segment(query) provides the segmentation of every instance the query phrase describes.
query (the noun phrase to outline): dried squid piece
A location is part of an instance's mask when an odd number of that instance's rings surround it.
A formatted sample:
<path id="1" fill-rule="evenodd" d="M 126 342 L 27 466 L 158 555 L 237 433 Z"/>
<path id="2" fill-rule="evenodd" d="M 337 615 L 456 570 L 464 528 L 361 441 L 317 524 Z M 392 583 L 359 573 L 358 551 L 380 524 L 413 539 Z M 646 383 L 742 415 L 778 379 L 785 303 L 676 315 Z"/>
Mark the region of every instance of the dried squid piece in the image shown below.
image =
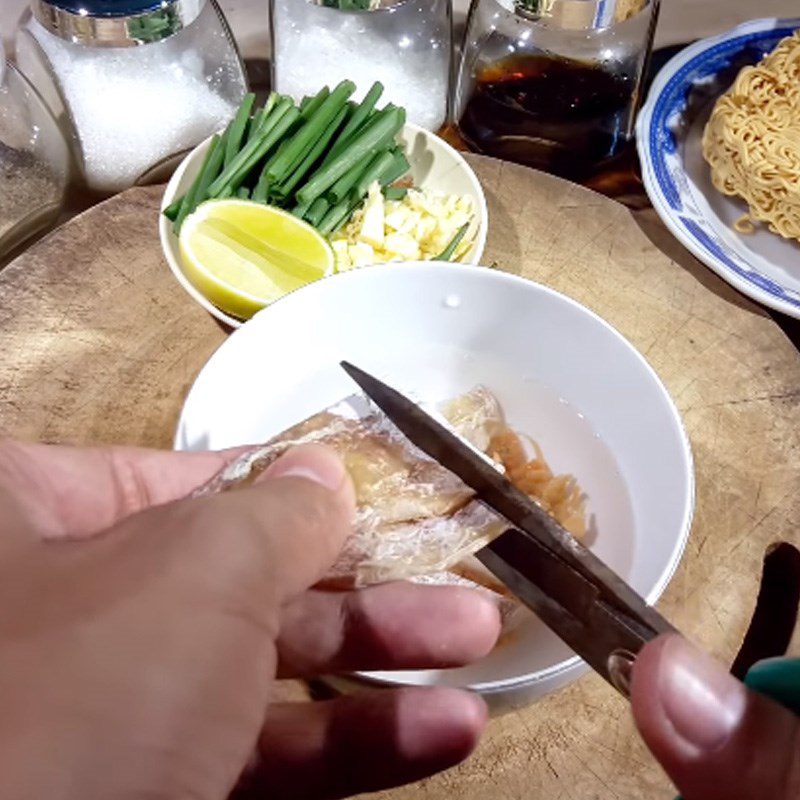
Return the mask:
<path id="1" fill-rule="evenodd" d="M 535 455 L 530 459 L 520 435 L 506 426 L 494 433 L 488 445 L 488 456 L 503 465 L 507 476 L 512 483 L 546 511 L 577 539 L 582 539 L 586 532 L 585 500 L 574 476 L 568 474 L 554 475 L 537 443 L 530 443 Z"/>
<path id="2" fill-rule="evenodd" d="M 360 398 L 349 399 L 300 423 L 266 443 L 244 453 L 193 494 L 197 497 L 233 489 L 250 483 L 288 448 L 307 443 L 322 443 L 334 448 L 342 457 L 355 485 L 357 504 L 354 532 L 322 584 L 330 586 L 358 586 L 441 571 L 481 548 L 504 529 L 499 517 L 472 499 L 474 493 L 446 469 L 413 446 L 380 411 Z M 467 395 L 470 399 L 463 405 L 455 427 L 463 429 L 468 439 L 482 441 L 486 427 L 501 419 L 499 403 L 483 388 Z"/>
<path id="3" fill-rule="evenodd" d="M 411 521 L 397 525 L 379 525 L 368 535 L 354 536 L 364 548 L 356 570 L 356 585 L 363 585 L 413 577 L 445 570 L 480 549 L 502 533 L 508 527 L 507 523 L 480 503 L 473 501 L 450 516 L 439 516 Z"/>
<path id="4" fill-rule="evenodd" d="M 488 452 L 490 441 L 505 429 L 505 421 L 499 402 L 495 396 L 484 387 L 478 386 L 469 392 L 444 404 L 440 412 L 457 433 L 482 452 Z"/>
<path id="5" fill-rule="evenodd" d="M 426 575 L 457 575 L 498 594 L 504 590 L 472 555 L 503 532 L 508 523 L 473 498 L 473 492 L 457 478 L 410 443 L 380 411 L 362 397 L 354 396 L 282 433 L 269 442 L 246 452 L 193 494 L 199 496 L 230 490 L 251 482 L 288 448 L 307 443 L 323 443 L 334 448 L 342 457 L 355 485 L 357 504 L 354 531 L 322 585 L 345 588 L 401 579 L 420 579 Z M 535 442 L 536 457 L 530 460 L 518 435 L 507 427 L 498 401 L 485 387 L 480 387 L 444 405 L 439 413 L 467 441 L 496 461 L 512 481 L 579 538 L 585 531 L 583 498 L 572 476 L 553 476 Z"/>
<path id="6" fill-rule="evenodd" d="M 404 522 L 449 514 L 464 506 L 474 494 L 460 480 L 416 449 L 379 412 L 374 411 L 362 417 L 355 416 L 348 400 L 329 410 L 316 415 L 280 434 L 264 445 L 254 447 L 228 465 L 208 483 L 196 490 L 193 496 L 202 496 L 232 489 L 250 483 L 285 451 L 301 444 L 320 443 L 333 447 L 342 457 L 355 485 L 359 520 L 366 522 L 373 518 L 387 524 Z"/>

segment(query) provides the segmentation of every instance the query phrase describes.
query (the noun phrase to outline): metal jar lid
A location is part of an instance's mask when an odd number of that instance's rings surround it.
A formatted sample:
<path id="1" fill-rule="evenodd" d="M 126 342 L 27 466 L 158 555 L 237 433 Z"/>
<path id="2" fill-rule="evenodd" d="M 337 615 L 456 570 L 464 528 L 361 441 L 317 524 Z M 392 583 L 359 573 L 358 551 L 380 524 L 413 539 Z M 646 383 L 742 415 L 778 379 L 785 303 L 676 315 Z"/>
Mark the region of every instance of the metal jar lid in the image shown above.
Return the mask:
<path id="1" fill-rule="evenodd" d="M 126 47 L 155 42 L 171 36 L 190 24 L 199 15 L 205 0 L 31 0 L 31 10 L 36 20 L 51 33 L 68 41 L 100 47 Z"/>

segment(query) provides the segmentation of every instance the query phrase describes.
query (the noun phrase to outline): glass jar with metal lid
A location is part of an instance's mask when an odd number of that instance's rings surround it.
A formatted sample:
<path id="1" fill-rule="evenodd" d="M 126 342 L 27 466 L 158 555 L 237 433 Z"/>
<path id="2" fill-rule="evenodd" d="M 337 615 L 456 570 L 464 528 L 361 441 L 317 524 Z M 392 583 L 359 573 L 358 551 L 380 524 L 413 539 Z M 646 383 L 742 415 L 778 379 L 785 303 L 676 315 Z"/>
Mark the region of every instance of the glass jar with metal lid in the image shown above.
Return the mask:
<path id="1" fill-rule="evenodd" d="M 92 191 L 105 195 L 117 192 L 159 172 L 159 167 L 173 164 L 176 157 L 228 123 L 247 89 L 243 65 L 228 25 L 214 0 L 34 0 L 17 36 L 17 61 L 45 98 L 66 129 L 85 185 Z"/>
<path id="2" fill-rule="evenodd" d="M 30 237 L 47 229 L 57 220 L 62 209 L 70 162 L 68 147 L 55 120 L 36 91 L 14 65 L 4 60 L 3 46 L 0 42 L 0 264 L 19 245 Z"/>
<path id="3" fill-rule="evenodd" d="M 273 88 L 296 99 L 315 94 L 323 83 L 334 85 L 345 78 L 354 81 L 358 87 L 354 99 L 361 99 L 375 80 L 384 85 L 384 99 L 405 109 L 408 120 L 434 132 L 447 120 L 452 52 L 452 0 L 303 0 L 270 0 Z"/>
<path id="4" fill-rule="evenodd" d="M 502 159 L 516 161 L 579 182 L 599 186 L 617 171 L 624 173 L 633 154 L 633 132 L 661 0 L 474 0 L 470 11 L 455 94 L 454 115 L 459 133 L 473 150 Z"/>

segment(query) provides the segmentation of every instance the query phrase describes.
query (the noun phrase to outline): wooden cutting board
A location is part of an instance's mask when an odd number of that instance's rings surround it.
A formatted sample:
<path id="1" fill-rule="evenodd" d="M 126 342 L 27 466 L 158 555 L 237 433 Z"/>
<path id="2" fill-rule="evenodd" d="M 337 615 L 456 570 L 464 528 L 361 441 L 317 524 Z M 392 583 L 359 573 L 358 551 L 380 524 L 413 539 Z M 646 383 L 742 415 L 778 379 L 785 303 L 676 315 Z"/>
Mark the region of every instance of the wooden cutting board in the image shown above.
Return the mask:
<path id="1" fill-rule="evenodd" d="M 569 183 L 514 165 L 469 155 L 488 196 L 490 227 L 485 262 L 550 285 L 592 308 L 629 338 L 661 376 L 683 414 L 696 461 L 697 511 L 686 555 L 662 602 L 662 610 L 679 628 L 727 661 L 736 652 L 753 607 L 762 556 L 768 543 L 781 538 L 797 542 L 800 520 L 800 366 L 797 351 L 765 312 L 739 295 L 677 245 L 650 210 L 635 217 L 621 205 Z M 228 333 L 189 299 L 172 277 L 160 251 L 156 226 L 159 188 L 130 190 L 85 213 L 44 239 L 0 273 L 0 430 L 10 435 L 54 441 L 121 443 L 170 447 L 181 404 L 193 378 Z M 494 719 L 477 754 L 462 767 L 414 786 L 379 794 L 387 800 L 423 800 L 457 797 L 461 800 L 671 798 L 669 784 L 636 737 L 627 706 L 598 677 L 591 675 L 531 707 Z"/>

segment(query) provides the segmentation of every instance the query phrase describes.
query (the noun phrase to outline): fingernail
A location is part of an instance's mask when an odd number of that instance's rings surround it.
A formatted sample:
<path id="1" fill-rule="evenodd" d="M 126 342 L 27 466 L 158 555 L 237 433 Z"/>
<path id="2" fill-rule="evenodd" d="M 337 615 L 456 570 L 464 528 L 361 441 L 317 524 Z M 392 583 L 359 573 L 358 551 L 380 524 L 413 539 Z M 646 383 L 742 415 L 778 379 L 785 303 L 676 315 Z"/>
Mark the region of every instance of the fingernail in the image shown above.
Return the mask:
<path id="1" fill-rule="evenodd" d="M 334 492 L 338 491 L 342 486 L 347 476 L 344 464 L 338 455 L 330 448 L 318 445 L 305 445 L 288 451 L 266 470 L 265 477 L 269 479 L 282 478 L 299 478 L 312 481 Z"/>
<path id="2" fill-rule="evenodd" d="M 739 724 L 744 712 L 746 701 L 746 693 L 743 685 L 729 674 L 723 666 L 682 638 L 676 636 L 665 646 L 657 687 L 661 704 L 667 717 L 678 735 L 701 753 L 707 753 L 721 747 Z"/>

